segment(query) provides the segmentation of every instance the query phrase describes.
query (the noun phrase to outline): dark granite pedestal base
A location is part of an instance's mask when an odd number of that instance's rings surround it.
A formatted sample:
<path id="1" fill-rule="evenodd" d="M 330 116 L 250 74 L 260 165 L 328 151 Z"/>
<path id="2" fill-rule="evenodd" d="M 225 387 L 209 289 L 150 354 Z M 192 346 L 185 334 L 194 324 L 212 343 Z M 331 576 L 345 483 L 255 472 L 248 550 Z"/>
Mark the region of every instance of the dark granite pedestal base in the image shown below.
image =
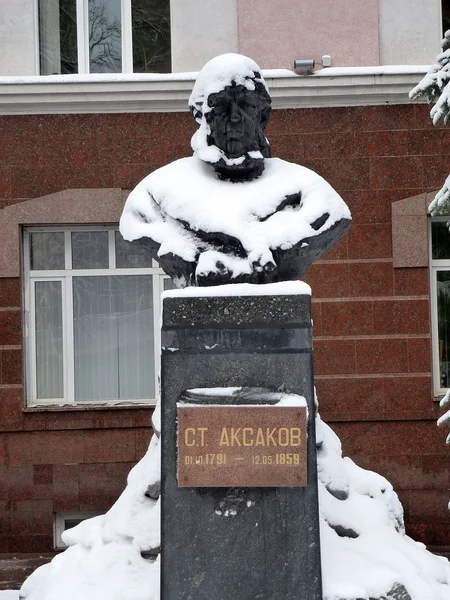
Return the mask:
<path id="1" fill-rule="evenodd" d="M 180 295 L 163 300 L 162 359 L 162 566 L 161 600 L 322 600 L 317 477 L 314 418 L 315 412 L 313 385 L 310 303 L 310 296 L 268 296 L 184 297 Z M 298 394 L 306 398 L 308 409 L 307 434 L 307 457 L 308 483 L 306 487 L 250 488 L 195 488 L 177 487 L 177 404 L 188 389 L 227 387 L 257 388 Z M 212 403 L 211 397 L 206 396 L 196 402 Z M 216 404 L 221 401 L 211 392 Z"/>

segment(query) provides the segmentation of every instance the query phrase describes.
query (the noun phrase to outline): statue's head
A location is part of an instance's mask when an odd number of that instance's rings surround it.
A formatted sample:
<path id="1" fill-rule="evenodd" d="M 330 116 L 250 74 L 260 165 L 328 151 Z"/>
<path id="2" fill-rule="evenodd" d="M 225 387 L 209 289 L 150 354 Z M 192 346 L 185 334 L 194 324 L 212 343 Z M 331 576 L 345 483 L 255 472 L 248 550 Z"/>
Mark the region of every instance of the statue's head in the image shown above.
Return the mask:
<path id="1" fill-rule="evenodd" d="M 251 180 L 261 175 L 264 169 L 264 159 L 270 157 L 270 147 L 264 133 L 271 112 L 271 99 L 259 68 L 254 61 L 244 56 L 236 54 L 226 54 L 217 57 L 208 62 L 198 75 L 189 102 L 190 110 L 200 127 L 191 140 L 195 156 L 212 165 L 221 178 L 233 181 Z"/>

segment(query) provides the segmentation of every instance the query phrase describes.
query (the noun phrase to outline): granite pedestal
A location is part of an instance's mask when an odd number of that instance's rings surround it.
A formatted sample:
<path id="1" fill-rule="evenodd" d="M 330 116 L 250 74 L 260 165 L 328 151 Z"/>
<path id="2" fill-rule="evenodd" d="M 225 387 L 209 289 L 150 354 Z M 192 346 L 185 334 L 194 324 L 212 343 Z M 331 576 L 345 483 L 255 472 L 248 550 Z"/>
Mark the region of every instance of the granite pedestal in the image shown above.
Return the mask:
<path id="1" fill-rule="evenodd" d="M 313 379 L 310 295 L 185 297 L 181 295 L 163 299 L 162 354 L 162 536 L 161 599 L 169 600 L 322 600 L 317 475 L 314 420 L 315 414 Z M 307 485 L 303 487 L 265 487 L 231 488 L 179 487 L 177 480 L 177 403 L 186 399 L 204 405 L 222 403 L 250 404 L 271 402 L 269 392 L 277 390 L 302 396 L 307 400 Z M 193 388 L 221 388 L 230 387 L 256 388 L 249 394 L 241 394 L 238 400 L 226 395 L 188 393 Z"/>

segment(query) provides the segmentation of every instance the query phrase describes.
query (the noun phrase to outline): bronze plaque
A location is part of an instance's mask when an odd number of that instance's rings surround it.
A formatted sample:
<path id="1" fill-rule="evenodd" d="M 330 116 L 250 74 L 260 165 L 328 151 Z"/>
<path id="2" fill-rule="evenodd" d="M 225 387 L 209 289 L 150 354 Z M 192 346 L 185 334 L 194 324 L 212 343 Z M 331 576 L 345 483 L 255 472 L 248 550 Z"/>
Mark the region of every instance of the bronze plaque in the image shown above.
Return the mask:
<path id="1" fill-rule="evenodd" d="M 266 406 L 178 406 L 178 486 L 183 487 L 266 487 L 307 486 L 307 470 L 306 407 Z"/>

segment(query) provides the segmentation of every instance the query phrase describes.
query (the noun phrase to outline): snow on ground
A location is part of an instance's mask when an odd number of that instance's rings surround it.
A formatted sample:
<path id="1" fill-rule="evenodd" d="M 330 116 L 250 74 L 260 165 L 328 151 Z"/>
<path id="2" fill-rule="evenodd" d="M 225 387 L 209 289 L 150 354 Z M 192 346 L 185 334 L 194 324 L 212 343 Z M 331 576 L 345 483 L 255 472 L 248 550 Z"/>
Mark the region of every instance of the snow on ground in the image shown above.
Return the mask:
<path id="1" fill-rule="evenodd" d="M 12 590 L 2 591 L 0 589 L 0 600 L 18 600 L 19 598 L 19 592 L 17 591 L 10 591 Z"/>
<path id="2" fill-rule="evenodd" d="M 450 564 L 446 559 L 434 556 L 404 534 L 403 510 L 397 496 L 388 481 L 378 474 L 360 468 L 351 459 L 342 457 L 340 441 L 334 432 L 318 418 L 317 425 L 319 491 L 324 600 L 380 598 L 397 584 L 404 586 L 412 600 L 450 600 Z M 27 600 L 153 600 L 159 600 L 159 565 L 141 557 L 141 552 L 159 546 L 160 517 L 159 502 L 145 496 L 145 490 L 159 480 L 159 439 L 154 435 L 147 454 L 130 472 L 127 488 L 112 508 L 106 515 L 87 520 L 62 535 L 69 548 L 50 563 L 39 568 L 24 584 L 20 595 Z"/>

